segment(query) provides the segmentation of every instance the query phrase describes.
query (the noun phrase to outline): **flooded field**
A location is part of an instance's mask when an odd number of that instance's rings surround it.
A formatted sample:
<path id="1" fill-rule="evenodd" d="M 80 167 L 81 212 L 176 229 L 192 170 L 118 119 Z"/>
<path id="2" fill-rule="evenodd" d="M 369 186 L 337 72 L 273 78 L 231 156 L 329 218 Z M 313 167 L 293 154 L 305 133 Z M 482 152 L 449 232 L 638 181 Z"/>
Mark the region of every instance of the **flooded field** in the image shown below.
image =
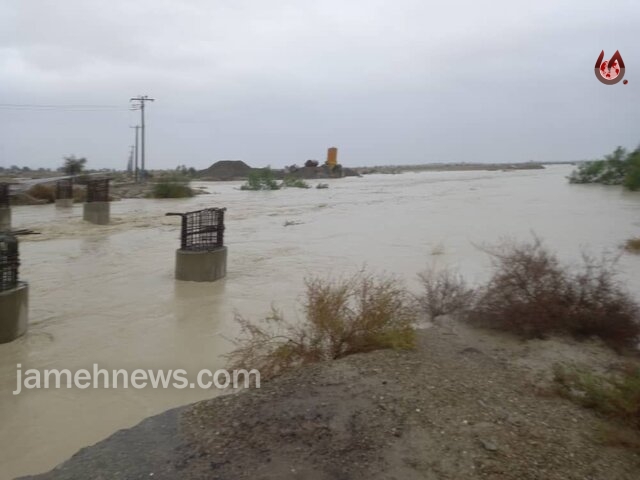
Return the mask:
<path id="1" fill-rule="evenodd" d="M 104 227 L 82 223 L 82 206 L 57 211 L 53 205 L 13 208 L 14 227 L 36 229 L 41 235 L 21 238 L 21 278 L 30 283 L 30 327 L 27 335 L 12 343 L 0 346 L 0 461 L 3 479 L 48 470 L 81 448 L 166 409 L 216 395 L 216 391 L 195 389 L 30 390 L 15 396 L 17 363 L 24 369 L 90 369 L 95 362 L 105 369 L 184 369 L 193 375 L 203 368 L 214 370 L 225 366 L 222 358 L 237 330 L 233 317 L 235 311 L 254 318 L 266 313 L 273 303 L 294 319 L 304 276 L 352 274 L 361 267 L 396 274 L 415 288 L 415 274 L 429 264 L 456 266 L 471 281 L 481 281 L 487 274 L 488 258 L 477 247 L 505 237 L 528 240 L 534 232 L 565 261 L 578 261 L 582 250 L 595 254 L 620 252 L 620 245 L 629 237 L 640 235 L 640 196 L 615 187 L 569 185 L 565 178 L 572 167 L 555 165 L 544 170 L 497 172 L 432 172 L 371 176 L 330 181 L 330 189 L 289 189 L 271 192 L 240 192 L 239 182 L 203 184 L 211 194 L 183 200 L 126 200 L 112 203 L 112 224 Z M 228 277 L 211 285 L 173 281 L 174 251 L 178 247 L 179 217 L 164 217 L 164 212 L 182 212 L 213 206 L 227 206 Z M 631 291 L 640 292 L 640 257 L 624 254 L 620 260 L 621 275 Z"/>

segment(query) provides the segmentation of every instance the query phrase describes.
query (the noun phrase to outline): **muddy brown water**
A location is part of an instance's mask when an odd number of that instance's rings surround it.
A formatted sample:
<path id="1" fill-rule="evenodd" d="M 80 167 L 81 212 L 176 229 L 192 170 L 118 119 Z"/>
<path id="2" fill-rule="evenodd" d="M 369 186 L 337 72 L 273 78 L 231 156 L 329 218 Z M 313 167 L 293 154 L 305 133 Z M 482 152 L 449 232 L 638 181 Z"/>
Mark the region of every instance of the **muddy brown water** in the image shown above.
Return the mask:
<path id="1" fill-rule="evenodd" d="M 578 261 L 581 251 L 619 253 L 624 239 L 640 235 L 640 196 L 615 187 L 569 185 L 565 178 L 571 166 L 551 166 L 544 170 L 497 172 L 431 172 L 370 176 L 329 181 L 330 189 L 290 189 L 273 192 L 246 192 L 238 190 L 239 183 L 202 183 L 212 194 L 181 200 L 126 200 L 112 203 L 112 224 L 104 227 L 83 224 L 81 206 L 59 211 L 52 205 L 13 208 L 14 227 L 42 231 L 40 236 L 24 237 L 21 242 L 21 278 L 30 284 L 30 329 L 25 337 L 0 347 L 0 477 L 7 478 L 47 471 L 80 449 L 162 410 L 217 395 L 216 390 L 186 389 L 41 389 L 12 394 L 16 387 L 16 367 L 40 369 L 91 369 L 94 363 L 105 369 L 186 369 L 192 379 L 201 368 L 215 370 L 225 365 L 221 355 L 228 351 L 237 328 L 233 320 L 234 311 L 255 318 L 267 312 L 273 303 L 294 319 L 301 314 L 295 309 L 306 275 L 349 275 L 361 268 L 396 274 L 415 290 L 415 274 L 428 264 L 457 266 L 471 281 L 480 281 L 487 276 L 488 259 L 477 246 L 494 243 L 501 237 L 529 240 L 533 231 L 566 261 Z M 228 277 L 212 285 L 173 281 L 174 251 L 178 244 L 178 217 L 164 217 L 164 212 L 193 210 L 209 206 L 227 206 Z M 621 277 L 632 291 L 640 292 L 640 256 L 624 254 L 620 260 Z M 301 223 L 284 227 L 286 221 Z"/>

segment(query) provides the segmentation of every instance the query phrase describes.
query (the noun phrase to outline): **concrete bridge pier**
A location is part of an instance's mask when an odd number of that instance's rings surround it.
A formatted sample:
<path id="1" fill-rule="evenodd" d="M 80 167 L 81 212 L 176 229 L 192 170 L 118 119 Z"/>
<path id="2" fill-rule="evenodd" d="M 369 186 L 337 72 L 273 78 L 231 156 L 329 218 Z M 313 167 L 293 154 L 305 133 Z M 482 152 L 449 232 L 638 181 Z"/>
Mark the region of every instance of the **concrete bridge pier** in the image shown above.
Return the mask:
<path id="1" fill-rule="evenodd" d="M 8 290 L 0 291 L 0 344 L 10 342 L 25 334 L 27 330 L 28 322 L 28 284 L 24 282 L 19 282 L 15 288 Z"/>
<path id="2" fill-rule="evenodd" d="M 178 280 L 202 282 L 213 282 L 226 276 L 227 258 L 227 247 L 224 246 L 208 251 L 199 251 L 179 249 L 176 252 L 175 277 Z"/>
<path id="3" fill-rule="evenodd" d="M 11 207 L 4 207 L 0 206 L 0 232 L 5 231 L 10 231 L 12 227 Z"/>
<path id="4" fill-rule="evenodd" d="M 101 225 L 105 225 L 109 224 L 110 220 L 110 202 L 106 201 L 107 202 L 92 202 L 84 203 L 83 212 L 83 219 L 91 223 Z"/>
<path id="5" fill-rule="evenodd" d="M 56 207 L 63 208 L 69 208 L 73 207 L 74 202 L 73 198 L 57 198 L 55 202 Z"/>
<path id="6" fill-rule="evenodd" d="M 29 322 L 29 285 L 23 282 L 19 282 L 15 289 L 0 291 L 0 343 L 8 343 L 23 335 L 27 332 L 27 326 Z"/>

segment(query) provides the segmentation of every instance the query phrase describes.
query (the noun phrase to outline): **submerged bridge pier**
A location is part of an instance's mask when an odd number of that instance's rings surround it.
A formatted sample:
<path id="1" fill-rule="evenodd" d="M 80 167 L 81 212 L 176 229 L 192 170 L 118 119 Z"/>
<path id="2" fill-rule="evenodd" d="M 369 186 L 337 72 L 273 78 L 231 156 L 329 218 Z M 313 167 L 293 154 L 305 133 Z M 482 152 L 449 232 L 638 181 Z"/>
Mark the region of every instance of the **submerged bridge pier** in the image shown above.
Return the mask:
<path id="1" fill-rule="evenodd" d="M 109 225 L 110 218 L 109 183 L 110 179 L 94 179 L 87 182 L 87 198 L 83 208 L 83 219 L 91 223 L 101 225 Z"/>
<path id="2" fill-rule="evenodd" d="M 56 202 L 55 200 L 56 207 L 69 208 L 73 207 L 74 200 L 73 195 L 73 181 L 72 177 L 67 179 L 63 179 L 56 182 Z"/>
<path id="3" fill-rule="evenodd" d="M 10 185 L 7 183 L 0 183 L 0 232 L 7 232 L 11 230 L 12 226 L 12 220 L 10 202 Z"/>
<path id="4" fill-rule="evenodd" d="M 182 213 L 169 213 L 165 215 L 178 215 L 182 217 L 181 232 L 181 247 L 176 251 L 175 278 L 179 280 L 202 282 L 213 282 L 226 276 L 227 258 L 227 248 L 224 244 L 223 238 L 224 234 L 224 214 L 227 208 L 210 208 L 197 211 Z"/>
<path id="5" fill-rule="evenodd" d="M 28 283 L 20 282 L 18 276 L 19 259 L 18 250 L 18 239 L 10 233 L 0 233 L 0 344 L 10 342 L 26 333 L 28 324 Z"/>

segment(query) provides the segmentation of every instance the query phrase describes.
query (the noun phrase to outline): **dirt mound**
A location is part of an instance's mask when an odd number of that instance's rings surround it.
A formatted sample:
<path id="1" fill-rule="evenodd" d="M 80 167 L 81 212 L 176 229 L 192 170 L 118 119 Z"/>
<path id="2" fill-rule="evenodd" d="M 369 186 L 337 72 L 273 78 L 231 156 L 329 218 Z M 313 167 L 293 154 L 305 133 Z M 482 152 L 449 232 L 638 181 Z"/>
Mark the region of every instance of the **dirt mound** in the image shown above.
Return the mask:
<path id="1" fill-rule="evenodd" d="M 513 480 L 600 478 L 631 479 L 637 477 L 638 457 L 632 451 L 598 444 L 595 433 L 605 425 L 591 412 L 557 397 L 536 395 L 530 382 L 521 369 L 509 367 L 510 356 L 491 341 L 480 343 L 474 338 L 442 329 L 433 328 L 420 338 L 420 347 L 414 352 L 379 351 L 364 355 L 358 355 L 292 372 L 239 395 L 227 396 L 193 405 L 183 413 L 182 431 L 192 449 L 184 464 L 186 472 L 215 475 L 219 478 L 303 479 L 308 480 L 350 479 L 355 480 L 427 480 L 435 478 Z"/>
<path id="2" fill-rule="evenodd" d="M 222 160 L 215 163 L 205 170 L 201 170 L 198 174 L 203 180 L 210 180 L 225 181 L 246 179 L 252 170 L 252 168 L 242 161 L 238 160 Z"/>

